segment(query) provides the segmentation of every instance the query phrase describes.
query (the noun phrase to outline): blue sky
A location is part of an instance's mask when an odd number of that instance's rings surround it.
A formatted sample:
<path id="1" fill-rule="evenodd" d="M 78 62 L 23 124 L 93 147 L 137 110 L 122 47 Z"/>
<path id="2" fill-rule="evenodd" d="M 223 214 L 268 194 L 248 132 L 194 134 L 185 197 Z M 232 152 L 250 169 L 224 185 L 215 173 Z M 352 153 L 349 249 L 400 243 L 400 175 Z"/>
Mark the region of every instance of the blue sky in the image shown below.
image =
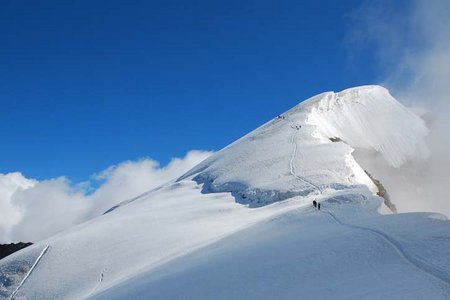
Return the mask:
<path id="1" fill-rule="evenodd" d="M 40 179 L 65 175 L 75 182 L 84 180 L 92 174 L 122 161 L 150 157 L 166 164 L 173 157 L 181 157 L 190 149 L 218 150 L 307 97 L 328 90 L 339 90 L 353 86 L 378 82 L 379 77 L 373 55 L 368 49 L 349 59 L 348 35 L 352 28 L 352 13 L 361 5 L 361 1 L 110 1 L 3 1 L 0 13 L 0 66 L 0 129 L 1 135 L 0 158 L 0 174 L 19 170 L 28 177 Z"/>

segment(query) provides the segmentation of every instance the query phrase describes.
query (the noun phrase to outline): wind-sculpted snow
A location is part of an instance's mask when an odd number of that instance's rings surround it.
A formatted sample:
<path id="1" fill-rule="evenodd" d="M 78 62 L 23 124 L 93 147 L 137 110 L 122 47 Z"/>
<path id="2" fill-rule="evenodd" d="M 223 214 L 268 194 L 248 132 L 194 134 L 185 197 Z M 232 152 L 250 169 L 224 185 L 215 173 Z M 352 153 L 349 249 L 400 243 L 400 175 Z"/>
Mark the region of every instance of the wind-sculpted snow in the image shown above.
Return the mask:
<path id="1" fill-rule="evenodd" d="M 389 164 L 394 167 L 399 167 L 409 159 L 415 157 L 427 157 L 428 151 L 424 139 L 428 132 L 424 121 L 394 99 L 385 88 L 377 86 L 368 86 L 349 89 L 339 93 L 325 93 L 305 101 L 302 105 L 310 107 L 307 123 L 316 126 L 315 135 L 323 140 L 338 137 L 355 148 L 372 149 L 380 153 Z"/>

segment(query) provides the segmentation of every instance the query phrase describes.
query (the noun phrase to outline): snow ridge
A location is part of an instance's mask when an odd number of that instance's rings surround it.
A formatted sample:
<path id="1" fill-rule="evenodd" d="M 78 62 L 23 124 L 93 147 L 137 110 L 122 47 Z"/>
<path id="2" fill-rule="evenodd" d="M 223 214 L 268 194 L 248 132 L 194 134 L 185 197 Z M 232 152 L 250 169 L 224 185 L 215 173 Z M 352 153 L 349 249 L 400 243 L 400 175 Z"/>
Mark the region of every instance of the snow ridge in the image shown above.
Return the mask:
<path id="1" fill-rule="evenodd" d="M 340 190 L 362 185 L 367 186 L 374 194 L 378 189 L 350 154 L 357 148 L 369 149 L 379 153 L 389 166 L 398 167 L 410 159 L 425 158 L 428 154 L 424 139 L 428 131 L 423 121 L 395 100 L 386 89 L 379 86 L 365 86 L 346 90 L 338 93 L 329 92 L 318 95 L 303 102 L 292 109 L 270 121 L 212 156 L 188 172 L 177 180 L 183 180 L 190 177 L 203 186 L 203 193 L 231 192 L 235 197 L 237 202 L 257 207 L 297 196 L 301 197 L 326 190 Z M 284 145 L 293 145 L 293 151 Z"/>

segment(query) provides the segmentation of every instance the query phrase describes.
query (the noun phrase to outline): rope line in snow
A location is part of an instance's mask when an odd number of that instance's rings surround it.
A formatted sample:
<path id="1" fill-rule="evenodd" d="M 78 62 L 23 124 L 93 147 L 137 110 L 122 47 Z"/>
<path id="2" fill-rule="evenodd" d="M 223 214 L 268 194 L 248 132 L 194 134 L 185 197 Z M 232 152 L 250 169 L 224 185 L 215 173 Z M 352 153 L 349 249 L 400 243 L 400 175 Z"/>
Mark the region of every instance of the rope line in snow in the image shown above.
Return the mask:
<path id="1" fill-rule="evenodd" d="M 40 254 L 30 269 L 22 280 L 10 296 L 9 299 L 9 300 L 13 300 L 17 294 L 19 290 L 23 285 L 28 278 L 34 270 L 44 255 L 48 250 L 49 249 L 49 245 L 47 245 L 41 252 Z"/>

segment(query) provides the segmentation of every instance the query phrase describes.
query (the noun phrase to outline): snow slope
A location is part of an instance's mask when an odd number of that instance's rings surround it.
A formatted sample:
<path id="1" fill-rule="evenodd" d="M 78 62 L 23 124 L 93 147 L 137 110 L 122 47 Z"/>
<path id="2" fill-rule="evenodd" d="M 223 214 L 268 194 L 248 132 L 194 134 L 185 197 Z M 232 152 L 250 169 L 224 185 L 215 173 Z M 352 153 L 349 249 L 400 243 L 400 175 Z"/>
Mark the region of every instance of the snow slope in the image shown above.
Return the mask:
<path id="1" fill-rule="evenodd" d="M 450 299 L 450 261 L 448 257 L 450 242 L 450 222 L 431 214 L 379 214 L 384 202 L 373 194 L 377 189 L 352 156 L 353 147 L 362 147 L 380 153 L 388 164 L 396 167 L 416 154 L 427 155 L 422 139 L 428 133 L 422 121 L 392 98 L 385 89 L 377 86 L 366 86 L 335 93 L 325 93 L 305 101 L 215 154 L 181 177 L 141 196 L 119 204 L 101 216 L 16 253 L 0 262 L 0 297 L 15 299 L 329 299 L 333 298 L 350 299 Z M 323 203 L 321 212 L 311 208 L 314 199 Z M 331 142 L 335 136 L 346 142 Z"/>
<path id="2" fill-rule="evenodd" d="M 450 295 L 449 259 L 444 248 L 450 246 L 448 222 L 428 218 L 424 215 L 403 216 L 401 221 L 394 215 L 380 216 L 376 211 L 375 200 L 346 195 L 323 202 L 324 210 L 320 212 L 310 207 L 301 207 L 240 232 L 186 256 L 178 258 L 158 268 L 149 270 L 140 275 L 98 295 L 95 299 L 124 299 L 128 297 L 134 299 L 448 299 Z M 424 226 L 421 230 L 403 232 L 398 225 L 414 225 L 419 223 Z M 448 239 L 444 242 L 434 235 L 438 232 Z M 352 212 L 364 218 L 355 218 L 347 211 L 349 207 Z M 448 266 L 441 274 L 439 266 Z M 426 250 L 431 257 L 422 257 Z"/>

